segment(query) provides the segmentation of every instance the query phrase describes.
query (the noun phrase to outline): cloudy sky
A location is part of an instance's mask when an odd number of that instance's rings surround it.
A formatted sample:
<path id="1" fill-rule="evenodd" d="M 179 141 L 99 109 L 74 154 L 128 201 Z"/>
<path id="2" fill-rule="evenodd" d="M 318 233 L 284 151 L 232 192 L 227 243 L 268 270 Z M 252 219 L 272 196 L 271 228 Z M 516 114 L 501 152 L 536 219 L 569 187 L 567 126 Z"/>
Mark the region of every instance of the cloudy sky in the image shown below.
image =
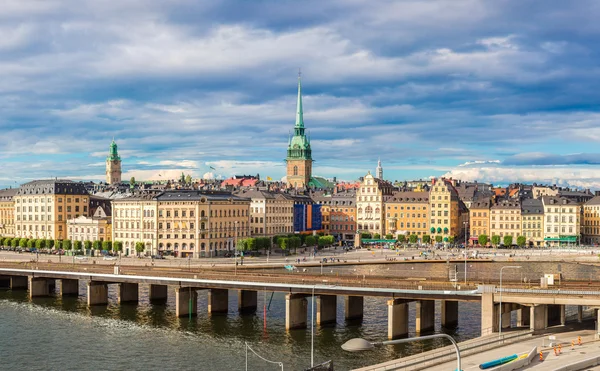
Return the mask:
<path id="1" fill-rule="evenodd" d="M 371 1 L 342 0 L 265 1 L 132 0 L 110 1 L 59 0 L 3 0 L 0 15 L 0 162 L 0 186 L 13 186 L 35 178 L 53 177 L 104 180 L 104 161 L 113 136 L 118 143 L 126 179 L 164 179 L 185 172 L 197 177 L 245 174 L 282 178 L 287 140 L 295 119 L 297 71 L 301 67 L 303 75 L 305 122 L 311 133 L 315 175 L 352 180 L 375 168 L 378 157 L 382 157 L 386 179 L 394 180 L 446 175 L 498 184 L 513 181 L 535 181 L 600 189 L 600 93 L 600 46 L 600 1 L 524 0 Z"/>

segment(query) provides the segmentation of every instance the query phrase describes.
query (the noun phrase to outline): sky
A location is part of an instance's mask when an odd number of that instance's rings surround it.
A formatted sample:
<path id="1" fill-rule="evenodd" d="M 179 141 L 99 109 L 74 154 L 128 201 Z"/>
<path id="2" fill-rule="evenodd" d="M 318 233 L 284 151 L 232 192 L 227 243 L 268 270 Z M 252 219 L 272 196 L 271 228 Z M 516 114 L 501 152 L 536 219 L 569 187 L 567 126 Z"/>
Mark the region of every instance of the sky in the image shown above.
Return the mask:
<path id="1" fill-rule="evenodd" d="M 310 0 L 232 0 L 210 1 L 186 0 L 57 1 L 3 0 L 0 15 L 0 187 L 15 186 L 33 179 L 53 177 L 100 181 L 105 179 L 105 161 L 111 140 L 115 137 L 123 163 L 124 179 L 146 180 L 176 178 L 183 172 L 197 178 L 252 174 L 279 179 L 284 176 L 287 139 L 294 126 L 298 68 L 302 70 L 304 120 L 311 137 L 315 175 L 351 181 L 372 171 L 381 157 L 386 180 L 404 180 L 443 176 L 496 184 L 537 182 L 600 190 L 600 93 L 600 2 L 592 0 L 491 0 L 404 1 Z"/>

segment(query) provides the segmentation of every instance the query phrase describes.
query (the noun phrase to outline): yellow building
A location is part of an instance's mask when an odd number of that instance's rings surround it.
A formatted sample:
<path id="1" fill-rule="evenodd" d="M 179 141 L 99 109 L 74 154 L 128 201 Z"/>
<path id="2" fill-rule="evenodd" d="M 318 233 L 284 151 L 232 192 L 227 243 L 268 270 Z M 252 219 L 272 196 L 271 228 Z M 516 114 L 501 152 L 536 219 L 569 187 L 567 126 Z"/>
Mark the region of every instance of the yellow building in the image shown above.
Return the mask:
<path id="1" fill-rule="evenodd" d="M 544 209 L 544 229 L 544 241 L 546 245 L 557 246 L 563 244 L 576 244 L 579 240 L 580 236 L 581 206 L 576 202 L 566 198 L 555 196 L 541 196 Z"/>
<path id="2" fill-rule="evenodd" d="M 294 200 L 285 194 L 259 190 L 241 190 L 235 195 L 243 198 L 247 198 L 251 199 L 250 208 L 250 235 L 253 237 L 272 237 L 278 235 L 289 234 L 293 233 L 293 212 Z"/>
<path id="3" fill-rule="evenodd" d="M 363 182 L 357 190 L 356 204 L 357 206 L 357 227 L 360 232 L 368 232 L 375 234 L 383 235 L 385 231 L 384 197 L 391 196 L 394 189 L 392 184 L 384 180 L 376 178 L 369 172 L 364 178 Z"/>
<path id="4" fill-rule="evenodd" d="M 354 241 L 356 230 L 356 214 L 357 210 L 356 205 L 356 194 L 353 192 L 339 192 L 332 195 L 330 214 L 330 229 L 331 233 L 337 240 L 347 242 Z"/>
<path id="5" fill-rule="evenodd" d="M 386 234 L 393 234 L 395 239 L 398 235 L 408 236 L 415 234 L 420 240 L 425 235 L 429 235 L 429 193 L 425 192 L 419 192 L 402 191 L 398 192 L 394 192 L 392 196 L 387 197 L 385 202 L 386 220 Z"/>
<path id="6" fill-rule="evenodd" d="M 583 220 L 581 230 L 582 228 L 582 237 L 583 243 L 596 245 L 600 243 L 600 196 L 596 196 L 587 202 L 583 205 Z"/>
<path id="7" fill-rule="evenodd" d="M 429 194 L 430 226 L 429 230 L 432 237 L 432 241 L 436 241 L 437 236 L 441 236 L 443 242 L 447 242 L 452 235 L 455 239 L 461 235 L 461 230 L 463 226 L 459 225 L 461 217 L 459 207 L 459 199 L 458 194 L 450 179 L 438 178 L 440 179 L 433 179 Z"/>
<path id="8" fill-rule="evenodd" d="M 67 238 L 67 220 L 88 214 L 89 196 L 83 183 L 76 183 L 69 180 L 36 180 L 20 186 L 14 198 L 15 216 L 15 236 L 20 237 L 42 239 L 57 239 L 61 240 Z"/>
<path id="9" fill-rule="evenodd" d="M 145 244 L 145 254 L 154 254 L 158 252 L 179 257 L 203 257 L 223 255 L 228 252 L 233 252 L 237 239 L 250 237 L 250 199 L 235 196 L 227 192 L 184 190 L 169 190 L 156 195 L 141 195 L 113 201 L 113 241 L 122 241 L 125 254 L 135 254 L 135 246 L 138 241 Z"/>
<path id="10" fill-rule="evenodd" d="M 5 237 L 15 237 L 14 211 L 15 212 L 13 197 L 17 194 L 17 189 L 5 189 L 0 191 L 0 236 Z"/>
<path id="11" fill-rule="evenodd" d="M 490 213 L 491 213 L 490 223 L 491 225 L 490 232 L 492 236 L 500 236 L 500 244 L 504 244 L 504 236 L 512 236 L 512 244 L 516 244 L 518 236 L 522 236 L 521 223 L 521 203 L 515 200 L 510 200 L 508 201 L 504 200 L 492 205 Z"/>
<path id="12" fill-rule="evenodd" d="M 470 240 L 471 244 L 478 244 L 479 236 L 486 235 L 489 241 L 491 237 L 490 228 L 490 213 L 491 199 L 481 199 L 483 200 L 473 201 L 469 210 L 470 216 L 469 221 L 470 219 Z"/>
<path id="13" fill-rule="evenodd" d="M 94 215 L 90 217 L 83 215 L 67 221 L 68 232 L 68 236 L 67 238 L 73 241 L 110 241 L 112 237 L 111 228 L 111 218 L 102 207 L 98 207 L 95 211 Z"/>

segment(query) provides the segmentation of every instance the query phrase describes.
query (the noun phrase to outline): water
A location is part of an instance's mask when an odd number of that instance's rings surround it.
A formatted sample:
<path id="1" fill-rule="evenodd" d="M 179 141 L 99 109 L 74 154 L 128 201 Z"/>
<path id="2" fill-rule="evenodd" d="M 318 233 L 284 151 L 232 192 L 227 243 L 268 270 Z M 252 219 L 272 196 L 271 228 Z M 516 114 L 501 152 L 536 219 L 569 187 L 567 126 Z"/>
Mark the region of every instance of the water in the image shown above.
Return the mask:
<path id="1" fill-rule="evenodd" d="M 3 370 L 197 370 L 245 370 L 245 341 L 264 358 L 283 363 L 285 370 L 302 370 L 310 366 L 310 329 L 285 332 L 285 302 L 283 294 L 275 294 L 267 315 L 267 331 L 263 331 L 263 293 L 258 294 L 258 312 L 254 315 L 241 315 L 237 313 L 237 294 L 231 290 L 228 315 L 210 315 L 206 313 L 207 301 L 206 292 L 199 291 L 199 316 L 190 320 L 175 317 L 174 295 L 170 293 L 167 305 L 151 305 L 147 299 L 147 287 L 140 285 L 140 303 L 136 305 L 117 305 L 115 287 L 111 284 L 109 292 L 110 305 L 88 308 L 84 297 L 54 297 L 29 299 L 26 291 L 0 290 L 0 358 Z M 447 344 L 440 340 L 385 347 L 368 352 L 358 353 L 343 352 L 340 347 L 348 338 L 361 337 L 372 340 L 383 340 L 387 334 L 387 313 L 386 300 L 382 298 L 365 298 L 364 320 L 360 323 L 347 323 L 344 319 L 343 297 L 338 297 L 338 320 L 335 326 L 315 328 L 315 364 L 333 359 L 336 370 L 346 370 L 389 360 Z M 478 336 L 480 332 L 480 303 L 461 303 L 459 305 L 459 327 L 451 333 L 460 341 Z M 248 370 L 280 370 L 279 366 L 266 363 L 250 353 Z M 414 335 L 414 303 L 410 304 L 410 334 Z M 439 307 L 438 301 L 436 328 L 440 330 Z M 86 292 L 82 282 L 79 293 Z"/>

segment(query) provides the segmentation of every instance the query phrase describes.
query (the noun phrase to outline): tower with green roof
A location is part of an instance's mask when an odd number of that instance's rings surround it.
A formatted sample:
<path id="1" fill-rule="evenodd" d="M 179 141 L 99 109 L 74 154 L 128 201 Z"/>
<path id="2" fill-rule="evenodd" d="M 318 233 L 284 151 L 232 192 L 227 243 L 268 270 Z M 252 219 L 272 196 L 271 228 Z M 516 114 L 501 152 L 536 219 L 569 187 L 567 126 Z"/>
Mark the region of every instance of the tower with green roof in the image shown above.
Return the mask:
<path id="1" fill-rule="evenodd" d="M 122 170 L 121 169 L 121 159 L 118 153 L 117 143 L 113 139 L 110 145 L 109 154 L 106 160 L 106 182 L 109 184 L 117 184 L 121 183 Z"/>
<path id="2" fill-rule="evenodd" d="M 298 79 L 298 90 L 296 120 L 294 130 L 294 135 L 289 137 L 286 161 L 287 165 L 287 181 L 288 187 L 303 188 L 309 184 L 312 174 L 312 164 L 313 162 L 310 143 L 310 138 L 306 136 L 303 118 L 302 96 L 301 89 L 301 77 L 299 74 Z"/>

